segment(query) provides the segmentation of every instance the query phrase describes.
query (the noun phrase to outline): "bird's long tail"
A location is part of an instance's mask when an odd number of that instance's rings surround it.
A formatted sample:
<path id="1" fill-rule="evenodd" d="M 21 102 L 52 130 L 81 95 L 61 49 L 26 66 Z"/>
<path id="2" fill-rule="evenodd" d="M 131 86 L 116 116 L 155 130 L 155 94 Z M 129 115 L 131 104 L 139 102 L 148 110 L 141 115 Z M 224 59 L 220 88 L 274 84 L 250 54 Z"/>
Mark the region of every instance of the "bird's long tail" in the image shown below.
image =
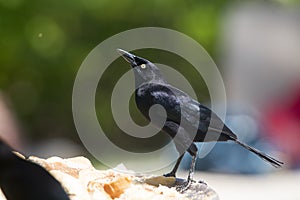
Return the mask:
<path id="1" fill-rule="evenodd" d="M 273 166 L 277 168 L 284 164 L 283 162 L 279 161 L 272 157 L 252 147 L 236 139 L 234 139 L 235 142 L 243 147 L 259 156 L 259 157 L 273 165 Z"/>

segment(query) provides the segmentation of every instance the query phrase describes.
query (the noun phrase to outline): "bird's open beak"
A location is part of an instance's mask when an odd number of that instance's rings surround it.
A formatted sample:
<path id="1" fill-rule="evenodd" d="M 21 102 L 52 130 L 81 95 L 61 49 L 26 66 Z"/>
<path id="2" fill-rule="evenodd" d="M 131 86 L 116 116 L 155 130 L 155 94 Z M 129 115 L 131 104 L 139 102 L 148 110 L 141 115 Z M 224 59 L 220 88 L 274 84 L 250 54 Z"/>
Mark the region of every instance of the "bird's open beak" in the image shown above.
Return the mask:
<path id="1" fill-rule="evenodd" d="M 128 62 L 133 66 L 136 66 L 137 64 L 135 60 L 135 56 L 132 54 L 121 49 L 117 49 L 117 52 Z"/>

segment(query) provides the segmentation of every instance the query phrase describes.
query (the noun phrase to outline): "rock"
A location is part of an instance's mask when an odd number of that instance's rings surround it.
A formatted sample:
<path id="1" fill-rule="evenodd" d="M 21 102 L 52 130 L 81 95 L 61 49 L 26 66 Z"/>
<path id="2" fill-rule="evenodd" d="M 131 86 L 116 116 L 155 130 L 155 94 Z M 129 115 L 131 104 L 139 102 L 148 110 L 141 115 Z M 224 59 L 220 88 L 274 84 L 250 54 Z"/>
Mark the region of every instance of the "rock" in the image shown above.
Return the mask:
<path id="1" fill-rule="evenodd" d="M 176 178 L 174 177 L 157 176 L 152 176 L 154 177 L 148 177 L 144 179 L 144 182 L 151 185 L 158 187 L 159 185 L 163 185 L 166 186 L 171 187 L 175 186 L 176 182 Z"/>
<path id="2" fill-rule="evenodd" d="M 104 184 L 104 186 L 103 187 L 106 193 L 109 194 L 112 199 L 118 198 L 123 194 L 126 189 L 130 187 L 131 181 L 128 177 L 120 177 L 109 183 Z"/>
<path id="3" fill-rule="evenodd" d="M 175 185 L 182 184 L 184 180 L 171 177 L 157 176 L 137 176 L 119 173 L 113 170 L 97 170 L 94 168 L 89 160 L 83 157 L 78 157 L 65 159 L 57 157 L 52 157 L 47 159 L 43 159 L 31 156 L 27 159 L 40 165 L 46 169 L 60 182 L 72 200 L 135 200 L 146 200 L 150 199 L 159 200 L 169 200 L 173 199 L 182 200 L 219 200 L 218 196 L 207 184 L 200 182 L 193 182 L 189 188 L 189 189 L 181 193 L 175 189 Z M 0 200 L 5 200 L 5 198 L 0 192 Z"/>
<path id="4" fill-rule="evenodd" d="M 198 182 L 198 183 L 195 182 L 191 184 L 190 188 L 186 191 L 185 192 L 185 196 L 189 198 L 191 200 L 219 200 L 219 198 L 216 192 L 205 183 Z"/>
<path id="5" fill-rule="evenodd" d="M 184 193 L 183 193 L 188 199 L 193 200 L 218 200 L 219 198 L 216 192 L 209 187 L 206 183 L 193 181 L 190 186 L 188 190 L 184 191 Z M 177 178 L 172 177 L 156 176 L 154 177 L 145 178 L 144 182 L 150 185 L 157 186 L 158 188 L 161 184 L 162 185 L 169 187 L 173 187 L 178 186 L 183 184 L 185 180 Z"/>

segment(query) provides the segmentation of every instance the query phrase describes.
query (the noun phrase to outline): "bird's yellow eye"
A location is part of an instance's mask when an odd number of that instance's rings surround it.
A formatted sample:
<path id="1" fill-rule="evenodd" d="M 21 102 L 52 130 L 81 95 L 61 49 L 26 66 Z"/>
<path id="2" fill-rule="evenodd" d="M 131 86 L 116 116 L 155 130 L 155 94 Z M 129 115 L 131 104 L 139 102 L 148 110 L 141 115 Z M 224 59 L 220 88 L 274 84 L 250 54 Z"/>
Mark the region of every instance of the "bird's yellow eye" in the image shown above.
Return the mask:
<path id="1" fill-rule="evenodd" d="M 146 68 L 146 65 L 145 64 L 141 64 L 140 67 L 144 69 Z"/>

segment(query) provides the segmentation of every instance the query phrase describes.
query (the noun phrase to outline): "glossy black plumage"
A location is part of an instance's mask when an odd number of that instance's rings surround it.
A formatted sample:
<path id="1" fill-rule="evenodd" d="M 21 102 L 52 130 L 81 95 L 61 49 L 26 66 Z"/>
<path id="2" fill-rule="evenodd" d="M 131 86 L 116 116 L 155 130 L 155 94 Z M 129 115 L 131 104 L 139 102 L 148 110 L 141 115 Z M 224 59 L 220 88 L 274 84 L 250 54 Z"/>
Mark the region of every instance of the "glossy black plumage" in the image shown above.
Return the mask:
<path id="1" fill-rule="evenodd" d="M 48 172 L 42 167 L 37 164 L 31 162 L 23 159 L 18 156 L 12 152 L 13 150 L 8 146 L 0 139 L 0 187 L 2 191 L 8 200 L 69 200 L 69 198 L 59 182 Z"/>
<path id="2" fill-rule="evenodd" d="M 256 149 L 245 144 L 238 140 L 236 135 L 229 129 L 217 115 L 208 108 L 193 99 L 186 93 L 168 84 L 159 70 L 154 64 L 147 60 L 129 53 L 118 48 L 118 51 L 126 61 L 130 63 L 134 70 L 136 86 L 135 99 L 138 108 L 145 117 L 150 121 L 149 112 L 150 107 L 157 104 L 163 106 L 167 114 L 167 118 L 163 128 L 163 131 L 171 136 L 174 140 L 175 145 L 180 155 L 174 168 L 167 176 L 175 176 L 178 167 L 181 161 L 183 153 L 187 151 L 190 153 L 193 159 L 188 179 L 189 181 L 194 170 L 194 166 L 197 153 L 197 148 L 194 142 L 227 141 L 233 141 L 267 161 L 275 167 L 280 167 L 283 163 Z M 154 123 L 156 118 L 160 120 L 162 117 L 162 112 L 159 111 L 154 113 Z"/>

